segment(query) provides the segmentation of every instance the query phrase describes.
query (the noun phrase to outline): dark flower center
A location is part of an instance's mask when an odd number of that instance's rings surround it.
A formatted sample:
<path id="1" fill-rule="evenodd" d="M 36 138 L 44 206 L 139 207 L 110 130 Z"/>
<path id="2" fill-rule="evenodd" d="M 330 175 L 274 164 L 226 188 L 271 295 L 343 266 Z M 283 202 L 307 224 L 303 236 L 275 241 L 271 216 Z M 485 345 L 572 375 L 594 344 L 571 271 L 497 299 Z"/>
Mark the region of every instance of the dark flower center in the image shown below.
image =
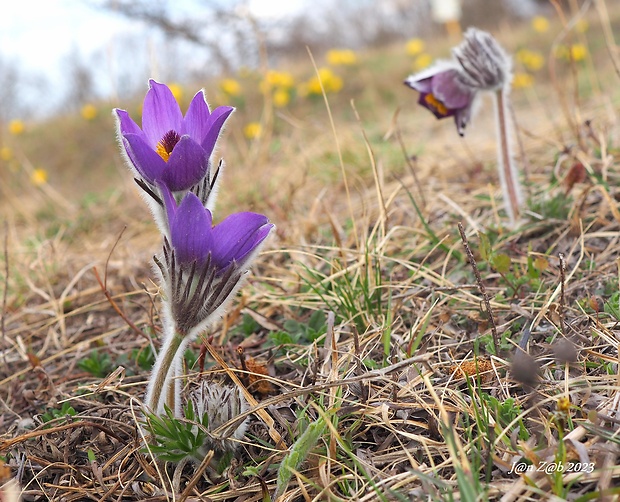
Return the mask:
<path id="1" fill-rule="evenodd" d="M 156 152 L 161 156 L 163 160 L 167 162 L 175 146 L 179 141 L 181 137 L 175 130 L 170 130 L 165 133 L 161 140 L 157 143 L 156 148 Z"/>

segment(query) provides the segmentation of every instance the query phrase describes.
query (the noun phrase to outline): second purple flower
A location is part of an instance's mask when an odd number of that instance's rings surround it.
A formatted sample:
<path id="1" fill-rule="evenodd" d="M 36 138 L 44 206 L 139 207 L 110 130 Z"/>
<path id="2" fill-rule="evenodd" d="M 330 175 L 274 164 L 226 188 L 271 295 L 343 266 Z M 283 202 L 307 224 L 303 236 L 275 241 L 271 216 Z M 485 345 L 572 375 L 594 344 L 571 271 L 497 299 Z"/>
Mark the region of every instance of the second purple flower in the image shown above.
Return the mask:
<path id="1" fill-rule="evenodd" d="M 210 259 L 212 265 L 222 270 L 234 263 L 239 267 L 244 267 L 248 258 L 266 238 L 273 227 L 265 215 L 249 212 L 234 213 L 213 227 L 211 212 L 203 206 L 198 197 L 192 193 L 186 194 L 178 207 L 172 193 L 164 186 L 162 190 L 169 223 L 171 244 L 180 265 L 185 267 L 194 263 L 200 266 Z"/>

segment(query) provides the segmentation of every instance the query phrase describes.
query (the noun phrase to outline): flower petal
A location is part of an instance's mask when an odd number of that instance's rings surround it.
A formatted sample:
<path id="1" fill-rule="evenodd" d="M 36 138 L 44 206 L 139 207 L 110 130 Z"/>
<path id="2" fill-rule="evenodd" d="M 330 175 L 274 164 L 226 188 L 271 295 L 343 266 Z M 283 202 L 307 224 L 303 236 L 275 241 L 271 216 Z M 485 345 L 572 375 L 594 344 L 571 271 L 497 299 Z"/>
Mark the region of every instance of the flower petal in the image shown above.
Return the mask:
<path id="1" fill-rule="evenodd" d="M 173 191 L 187 190 L 204 178 L 207 173 L 209 166 L 209 157 L 201 146 L 187 135 L 181 138 L 174 148 L 166 165 L 166 169 L 163 173 L 162 178 L 163 182 Z"/>
<path id="2" fill-rule="evenodd" d="M 238 263 L 242 263 L 245 258 L 266 238 L 273 226 L 264 215 L 248 212 L 239 212 L 231 215 L 213 228 L 213 237 L 214 243 L 213 258 L 218 265 L 223 268 L 229 264 L 234 260 Z"/>
<path id="3" fill-rule="evenodd" d="M 201 143 L 203 138 L 207 132 L 207 128 L 206 127 L 211 114 L 203 91 L 199 91 L 192 100 L 185 116 L 181 132 L 182 135 L 188 135 L 197 142 Z"/>
<path id="4" fill-rule="evenodd" d="M 134 134 L 125 134 L 123 137 L 123 143 L 129 157 L 139 174 L 147 181 L 152 184 L 161 178 L 166 168 L 166 164 L 162 158 L 146 143 L 142 135 Z"/>
<path id="5" fill-rule="evenodd" d="M 171 243 L 176 252 L 180 263 L 190 263 L 196 260 L 199 264 L 204 261 L 213 247 L 212 224 L 212 217 L 210 212 L 204 208 L 198 197 L 191 193 L 187 193 L 174 213 L 174 217 L 170 222 Z"/>
<path id="6" fill-rule="evenodd" d="M 437 74 L 432 79 L 432 94 L 449 109 L 456 110 L 470 105 L 473 100 L 474 90 L 466 88 L 459 80 L 459 72 L 456 70 L 450 70 Z"/>
<path id="7" fill-rule="evenodd" d="M 158 183 L 157 186 L 159 187 L 161 195 L 163 200 L 169 226 L 170 227 L 175 217 L 177 209 L 177 204 L 175 199 L 172 193 L 168 187 L 163 183 Z"/>
<path id="8" fill-rule="evenodd" d="M 463 108 L 457 111 L 454 116 L 455 122 L 457 128 L 457 132 L 458 132 L 460 136 L 464 136 L 466 127 L 471 120 L 473 104 L 472 102 L 470 105 Z"/>
<path id="9" fill-rule="evenodd" d="M 144 135 L 141 129 L 129 115 L 127 111 L 120 109 L 115 108 L 114 111 L 116 114 L 118 121 L 117 120 L 119 130 L 121 135 L 131 134 Z"/>
<path id="10" fill-rule="evenodd" d="M 404 82 L 407 86 L 422 93 L 430 93 L 432 90 L 432 77 L 421 79 L 417 79 L 415 75 L 411 75 L 413 76 L 408 77 Z"/>
<path id="11" fill-rule="evenodd" d="M 201 145 L 209 157 L 210 158 L 222 128 L 230 115 L 234 110 L 234 108 L 226 106 L 221 106 L 213 110 L 204 128 L 205 134 L 201 141 Z"/>
<path id="12" fill-rule="evenodd" d="M 172 130 L 178 132 L 181 130 L 183 119 L 182 113 L 176 100 L 168 87 L 151 79 L 149 83 L 150 88 L 145 97 L 142 116 L 142 128 L 151 147 L 155 148 L 157 144 L 168 131 Z"/>
<path id="13" fill-rule="evenodd" d="M 435 62 L 432 66 L 410 76 L 404 81 L 404 84 L 420 92 L 427 93 L 432 93 L 432 82 L 433 78 L 440 74 L 448 71 L 457 70 L 459 67 L 455 61 L 440 60 Z"/>

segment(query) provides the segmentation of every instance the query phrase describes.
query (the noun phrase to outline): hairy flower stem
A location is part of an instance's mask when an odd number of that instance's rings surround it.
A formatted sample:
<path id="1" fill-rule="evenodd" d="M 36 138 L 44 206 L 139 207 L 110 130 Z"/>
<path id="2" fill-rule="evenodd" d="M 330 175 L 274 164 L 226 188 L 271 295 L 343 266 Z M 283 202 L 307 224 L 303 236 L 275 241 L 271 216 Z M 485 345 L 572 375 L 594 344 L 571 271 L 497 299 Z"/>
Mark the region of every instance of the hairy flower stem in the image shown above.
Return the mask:
<path id="1" fill-rule="evenodd" d="M 177 392 L 175 392 L 176 383 L 172 382 L 172 378 L 177 375 L 177 368 L 179 360 L 187 344 L 187 339 L 176 332 L 173 328 L 170 333 L 165 337 L 165 341 L 155 362 L 152 372 L 152 376 L 149 382 L 145 400 L 146 407 L 153 413 L 161 414 L 163 411 L 163 396 L 165 396 L 166 403 L 171 410 L 177 414 L 179 406 Z"/>
<path id="2" fill-rule="evenodd" d="M 504 87 L 492 93 L 494 100 L 496 115 L 497 132 L 499 144 L 498 147 L 498 165 L 504 200 L 509 218 L 512 226 L 517 221 L 520 215 L 520 208 L 522 200 L 521 189 L 517 171 L 512 154 L 511 146 L 510 129 L 508 119 L 508 93 L 509 85 Z"/>

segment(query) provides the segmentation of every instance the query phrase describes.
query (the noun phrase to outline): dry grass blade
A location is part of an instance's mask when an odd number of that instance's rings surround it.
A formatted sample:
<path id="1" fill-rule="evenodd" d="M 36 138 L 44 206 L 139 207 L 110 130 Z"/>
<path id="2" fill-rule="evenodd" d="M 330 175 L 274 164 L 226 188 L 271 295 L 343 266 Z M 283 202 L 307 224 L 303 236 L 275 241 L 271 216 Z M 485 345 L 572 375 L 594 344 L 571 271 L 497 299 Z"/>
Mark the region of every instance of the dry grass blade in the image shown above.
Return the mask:
<path id="1" fill-rule="evenodd" d="M 477 266 L 476 261 L 469 245 L 468 240 L 463 227 L 459 221 L 458 227 L 461 238 L 469 261 L 475 276 L 479 291 L 483 299 L 486 309 L 487 314 L 490 320 L 494 347 L 496 355 L 499 355 L 499 338 L 493 313 L 488 296 Z"/>

